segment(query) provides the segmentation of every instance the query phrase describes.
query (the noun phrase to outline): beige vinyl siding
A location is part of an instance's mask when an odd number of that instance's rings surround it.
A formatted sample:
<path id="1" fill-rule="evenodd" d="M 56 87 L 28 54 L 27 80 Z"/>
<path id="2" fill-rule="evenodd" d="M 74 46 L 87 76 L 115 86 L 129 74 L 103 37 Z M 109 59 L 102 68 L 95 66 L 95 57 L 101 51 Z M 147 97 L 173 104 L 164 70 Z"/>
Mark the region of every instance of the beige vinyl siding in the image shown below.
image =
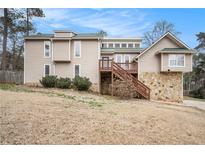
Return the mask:
<path id="1" fill-rule="evenodd" d="M 75 58 L 73 54 L 75 53 L 73 52 L 71 52 L 71 56 L 72 58 L 71 62 L 72 68 L 72 74 L 74 78 L 74 64 L 80 64 L 81 76 L 85 76 L 90 78 L 90 80 L 94 83 L 98 83 L 99 81 L 99 71 L 98 66 L 99 68 L 98 62 L 99 64 L 98 55 L 98 41 L 96 40 L 81 40 L 81 57 L 79 58 Z M 72 51 L 74 51 L 74 44 L 72 41 L 71 49 L 72 47 Z"/>
<path id="2" fill-rule="evenodd" d="M 62 61 L 60 60 L 65 61 L 69 61 L 70 59 L 69 55 L 70 55 L 69 51 L 70 52 L 69 46 L 70 48 L 69 43 L 69 41 L 63 40 L 65 41 L 60 40 L 62 41 L 53 41 L 53 58 L 54 62 L 55 60 Z"/>
<path id="3" fill-rule="evenodd" d="M 92 40 L 81 40 L 81 57 L 79 58 L 75 58 L 74 53 L 74 41 L 72 41 L 71 46 L 71 62 L 69 63 L 55 63 L 55 74 L 59 76 L 60 77 L 66 77 L 73 78 L 74 76 L 74 69 L 75 65 L 80 65 L 80 75 L 83 76 L 88 77 L 93 84 L 98 86 L 99 82 L 99 71 L 98 66 L 99 68 L 98 61 L 99 63 L 98 56 L 98 41 Z"/>
<path id="4" fill-rule="evenodd" d="M 161 70 L 161 60 L 160 55 L 157 55 L 156 52 L 161 50 L 166 47 L 167 48 L 178 48 L 179 46 L 172 41 L 167 37 L 165 37 L 161 40 L 151 48 L 144 54 L 139 57 L 138 62 L 139 73 L 146 72 L 160 72 Z"/>
<path id="5" fill-rule="evenodd" d="M 43 77 L 44 73 L 44 65 L 47 64 L 51 65 L 51 74 L 55 74 L 59 77 L 68 77 L 73 78 L 74 76 L 74 66 L 79 64 L 81 73 L 80 71 L 81 76 L 83 76 L 88 77 L 96 88 L 98 88 L 99 84 L 99 71 L 98 66 L 99 68 L 98 61 L 99 63 L 98 56 L 98 41 L 96 40 L 81 40 L 81 57 L 79 58 L 75 58 L 74 55 L 74 44 L 72 40 L 71 47 L 71 62 L 69 63 L 64 63 L 52 62 L 52 56 L 49 58 L 44 58 L 44 40 L 38 41 L 34 41 L 28 40 L 30 41 L 26 41 L 25 50 L 26 51 L 25 58 L 25 83 L 38 83 L 41 78 Z M 57 57 L 62 57 L 63 54 L 59 54 L 59 50 L 67 51 L 68 44 L 64 41 L 58 41 L 59 44 L 55 45 L 55 42 L 54 44 L 54 48 L 53 52 L 58 52 Z M 53 53 L 54 57 L 55 56 L 57 54 Z M 67 56 L 69 55 L 68 53 Z"/>
<path id="6" fill-rule="evenodd" d="M 73 37 L 75 35 L 71 32 L 67 33 L 69 32 L 55 32 L 55 37 Z"/>
<path id="7" fill-rule="evenodd" d="M 51 56 L 50 58 L 44 58 L 44 42 L 43 40 L 39 40 L 39 41 L 34 40 L 32 41 L 26 41 L 25 46 L 25 68 L 25 83 L 39 83 L 39 80 L 43 77 L 44 73 L 44 65 L 47 64 L 51 66 L 51 74 L 53 74 L 53 64 L 51 60 Z"/>

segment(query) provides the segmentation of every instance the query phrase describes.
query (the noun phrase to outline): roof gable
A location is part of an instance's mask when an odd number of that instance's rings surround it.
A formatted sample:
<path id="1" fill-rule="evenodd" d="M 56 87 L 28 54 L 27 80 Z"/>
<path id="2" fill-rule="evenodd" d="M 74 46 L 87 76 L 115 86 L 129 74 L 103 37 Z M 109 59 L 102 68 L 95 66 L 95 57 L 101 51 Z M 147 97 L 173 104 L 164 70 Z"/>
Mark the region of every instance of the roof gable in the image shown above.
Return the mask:
<path id="1" fill-rule="evenodd" d="M 137 58 L 144 54 L 145 53 L 153 47 L 164 38 L 167 37 L 172 41 L 182 48 L 184 48 L 190 50 L 191 48 L 183 42 L 170 32 L 165 33 L 163 36 L 162 36 L 150 46 L 143 51 L 137 56 L 134 58 Z"/>

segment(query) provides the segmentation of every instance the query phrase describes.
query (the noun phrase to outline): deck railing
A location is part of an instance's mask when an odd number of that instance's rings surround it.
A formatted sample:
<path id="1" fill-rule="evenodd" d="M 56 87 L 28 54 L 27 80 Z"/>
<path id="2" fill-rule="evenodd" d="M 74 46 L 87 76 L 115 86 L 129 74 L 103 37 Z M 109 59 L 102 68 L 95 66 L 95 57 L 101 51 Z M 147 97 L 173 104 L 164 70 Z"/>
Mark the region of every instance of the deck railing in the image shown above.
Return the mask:
<path id="1" fill-rule="evenodd" d="M 137 73 L 138 69 L 138 63 L 134 62 L 130 63 L 131 62 L 127 63 L 116 63 L 125 70 L 132 73 Z M 111 71 L 111 64 L 113 60 L 114 59 L 100 59 L 99 62 L 99 70 L 102 71 L 106 71 L 104 72 L 108 71 Z"/>

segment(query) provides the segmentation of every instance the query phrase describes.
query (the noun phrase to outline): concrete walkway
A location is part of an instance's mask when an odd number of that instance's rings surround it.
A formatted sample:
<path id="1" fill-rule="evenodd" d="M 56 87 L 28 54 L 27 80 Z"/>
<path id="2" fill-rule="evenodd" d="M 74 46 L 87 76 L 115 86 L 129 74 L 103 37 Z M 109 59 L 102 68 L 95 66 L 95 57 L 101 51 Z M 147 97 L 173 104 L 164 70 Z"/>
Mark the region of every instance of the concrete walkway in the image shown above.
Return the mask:
<path id="1" fill-rule="evenodd" d="M 183 103 L 183 105 L 188 106 L 190 106 L 195 107 L 200 109 L 205 110 L 205 102 L 196 100 L 184 100 Z"/>

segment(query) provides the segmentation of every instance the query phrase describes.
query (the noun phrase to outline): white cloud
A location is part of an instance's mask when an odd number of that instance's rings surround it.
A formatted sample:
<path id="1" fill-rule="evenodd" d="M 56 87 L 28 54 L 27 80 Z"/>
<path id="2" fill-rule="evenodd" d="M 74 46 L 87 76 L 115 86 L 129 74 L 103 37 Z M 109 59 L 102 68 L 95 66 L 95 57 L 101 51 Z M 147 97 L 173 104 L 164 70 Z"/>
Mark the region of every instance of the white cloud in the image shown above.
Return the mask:
<path id="1" fill-rule="evenodd" d="M 101 30 L 101 29 L 105 31 L 110 35 L 115 36 L 136 36 L 140 35 L 145 31 L 146 31 L 150 24 L 149 20 L 147 20 L 147 15 L 137 9 L 107 9 L 95 8 L 93 9 L 44 9 L 44 10 L 46 17 L 44 20 L 47 22 L 50 27 L 57 28 L 63 28 L 75 26 L 75 25 L 84 28 L 90 28 L 96 30 Z"/>
<path id="2" fill-rule="evenodd" d="M 52 23 L 48 25 L 54 28 L 65 28 L 66 26 L 62 24 L 58 23 Z"/>

